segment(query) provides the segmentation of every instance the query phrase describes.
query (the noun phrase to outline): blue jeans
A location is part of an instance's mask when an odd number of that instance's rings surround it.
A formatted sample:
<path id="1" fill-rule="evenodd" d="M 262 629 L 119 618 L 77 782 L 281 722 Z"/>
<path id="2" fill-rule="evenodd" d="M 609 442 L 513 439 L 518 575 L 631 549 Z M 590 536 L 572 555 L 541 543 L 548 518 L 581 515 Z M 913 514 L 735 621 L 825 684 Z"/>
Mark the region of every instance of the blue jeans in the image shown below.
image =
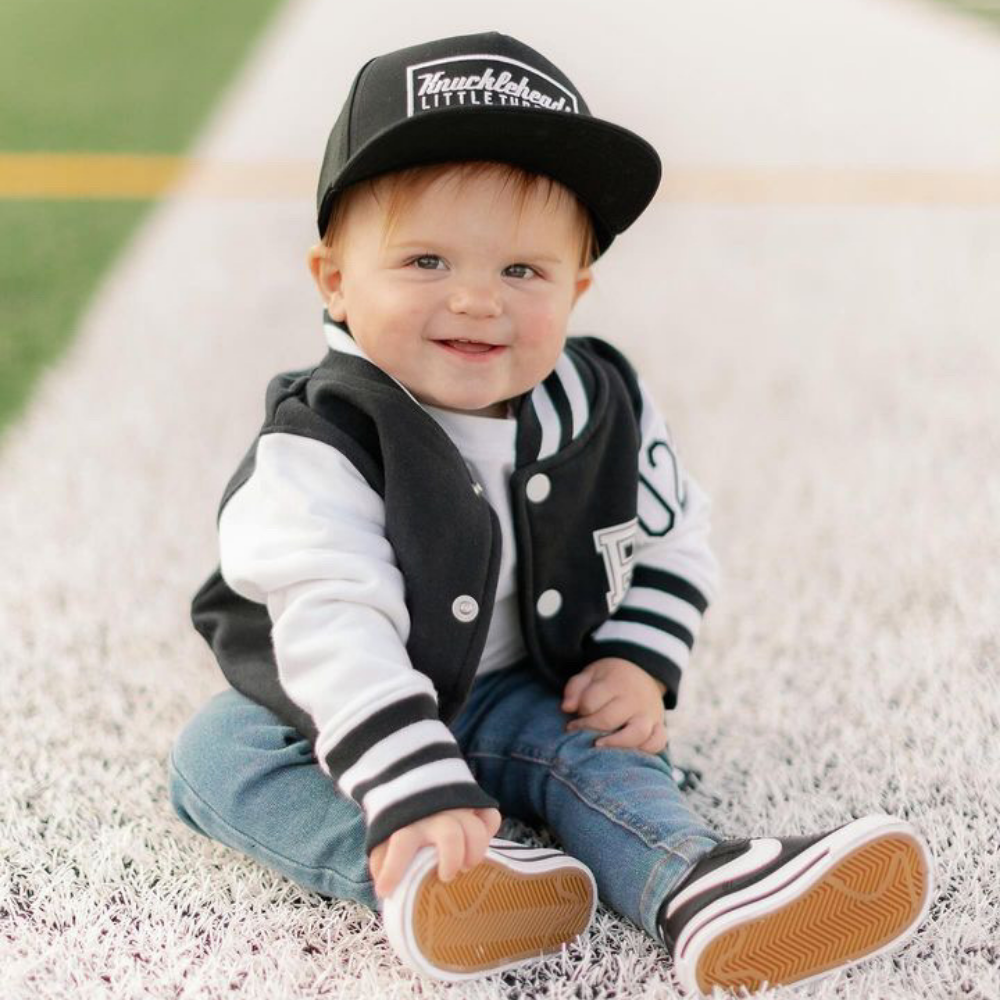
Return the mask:
<path id="1" fill-rule="evenodd" d="M 601 901 L 657 938 L 656 909 L 697 861 L 721 839 L 689 808 L 674 779 L 668 755 L 594 745 L 595 730 L 563 731 L 570 717 L 560 709 L 561 696 L 544 683 L 525 661 L 476 678 L 468 701 L 450 726 L 479 785 L 499 802 L 501 814 L 549 829 L 566 852 L 584 862 L 594 873 Z M 170 755 L 170 795 L 177 814 L 196 831 L 245 853 L 304 887 L 328 897 L 350 899 L 380 910 L 364 851 L 364 814 L 319 768 L 308 741 L 266 709 L 232 689 L 212 697 L 180 732 Z"/>

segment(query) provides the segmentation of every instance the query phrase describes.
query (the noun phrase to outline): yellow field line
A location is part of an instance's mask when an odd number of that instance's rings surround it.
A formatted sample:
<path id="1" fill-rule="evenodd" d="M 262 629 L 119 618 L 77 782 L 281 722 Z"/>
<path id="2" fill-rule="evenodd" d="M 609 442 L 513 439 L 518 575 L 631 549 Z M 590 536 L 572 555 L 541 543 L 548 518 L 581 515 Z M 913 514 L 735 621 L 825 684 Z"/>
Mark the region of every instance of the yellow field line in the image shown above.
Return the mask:
<path id="1" fill-rule="evenodd" d="M 201 160 L 179 156 L 152 156 L 125 154 L 76 154 L 0 153 L 0 199 L 151 199 L 169 194 L 181 197 L 253 199 L 313 198 L 318 164 L 301 161 L 238 162 Z M 667 165 L 656 200 L 691 204 L 878 205 L 900 204 L 1000 205 L 1000 168 L 979 170 L 903 168 L 747 167 L 690 166 L 674 167 Z"/>
<path id="2" fill-rule="evenodd" d="M 145 198 L 154 197 L 169 189 L 186 168 L 187 162 L 184 157 L 101 154 L 0 153 L 0 196 L 7 198 Z"/>

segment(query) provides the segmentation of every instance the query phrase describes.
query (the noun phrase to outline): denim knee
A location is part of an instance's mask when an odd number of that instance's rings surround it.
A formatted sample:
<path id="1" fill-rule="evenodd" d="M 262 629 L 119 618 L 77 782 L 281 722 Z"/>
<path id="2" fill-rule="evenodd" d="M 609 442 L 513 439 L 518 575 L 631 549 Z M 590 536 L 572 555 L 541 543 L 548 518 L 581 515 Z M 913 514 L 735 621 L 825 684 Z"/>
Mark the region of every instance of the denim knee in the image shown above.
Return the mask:
<path id="1" fill-rule="evenodd" d="M 365 823 L 359 805 L 342 795 L 316 763 L 309 741 L 270 712 L 232 689 L 214 696 L 194 715 L 174 741 L 169 766 L 171 804 L 181 820 L 193 830 L 236 849 L 281 872 L 299 884 L 330 897 L 355 899 L 375 909 L 376 902 L 364 847 Z"/>
<path id="2" fill-rule="evenodd" d="M 168 763 L 168 792 L 171 805 L 176 815 L 194 832 L 207 836 L 209 835 L 200 827 L 189 809 L 189 797 L 192 791 L 189 785 L 180 777 L 171 754 Z"/>
<path id="3" fill-rule="evenodd" d="M 233 689 L 226 689 L 212 697 L 195 713 L 175 739 L 170 758 L 171 799 L 181 818 L 191 826 L 198 828 L 187 807 L 193 795 L 219 816 L 231 822 L 251 811 L 272 812 L 292 804 L 276 802 L 272 788 L 275 778 L 286 778 L 303 765 L 315 764 L 312 748 L 304 737 L 265 708 Z"/>

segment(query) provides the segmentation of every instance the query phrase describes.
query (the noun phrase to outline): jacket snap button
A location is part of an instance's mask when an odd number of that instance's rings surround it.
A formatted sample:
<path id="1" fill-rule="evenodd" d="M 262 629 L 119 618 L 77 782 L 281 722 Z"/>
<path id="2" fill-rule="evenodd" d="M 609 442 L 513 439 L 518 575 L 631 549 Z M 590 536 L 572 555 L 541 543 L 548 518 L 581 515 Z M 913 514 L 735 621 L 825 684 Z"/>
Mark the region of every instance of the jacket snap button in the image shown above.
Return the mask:
<path id="1" fill-rule="evenodd" d="M 542 593 L 537 602 L 536 607 L 539 615 L 546 618 L 552 617 L 560 610 L 562 603 L 562 595 L 558 590 L 550 589 Z"/>
<path id="2" fill-rule="evenodd" d="M 452 613 L 459 621 L 468 622 L 473 620 L 478 616 L 479 606 L 475 599 L 468 595 L 461 595 L 454 600 L 452 607 Z"/>
<path id="3" fill-rule="evenodd" d="M 543 502 L 548 496 L 551 490 L 551 482 L 548 476 L 542 473 L 538 473 L 530 477 L 526 485 L 526 494 L 529 500 L 535 503 Z"/>

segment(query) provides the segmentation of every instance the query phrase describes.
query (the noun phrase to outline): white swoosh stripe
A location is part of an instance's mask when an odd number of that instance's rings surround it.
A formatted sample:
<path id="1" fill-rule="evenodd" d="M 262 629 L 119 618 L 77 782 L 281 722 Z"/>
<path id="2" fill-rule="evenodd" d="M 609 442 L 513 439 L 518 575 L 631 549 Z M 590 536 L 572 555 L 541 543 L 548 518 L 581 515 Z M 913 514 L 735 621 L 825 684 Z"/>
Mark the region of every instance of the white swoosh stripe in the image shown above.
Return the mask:
<path id="1" fill-rule="evenodd" d="M 560 357 L 555 368 L 570 405 L 572 417 L 572 438 L 576 438 L 586 425 L 589 414 L 589 408 L 583 383 L 574 363 L 564 352 Z"/>
<path id="2" fill-rule="evenodd" d="M 558 449 L 561 435 L 561 424 L 557 413 L 549 395 L 543 383 L 539 384 L 532 393 L 531 399 L 536 411 L 542 430 L 542 440 L 537 460 L 541 460 L 555 453 Z"/>
<path id="3" fill-rule="evenodd" d="M 764 867 L 780 855 L 782 849 L 780 841 L 772 838 L 752 839 L 749 850 L 730 863 L 724 865 L 695 882 L 674 898 L 668 906 L 666 917 L 669 919 L 677 909 L 691 899 L 720 884 L 746 876 Z"/>

